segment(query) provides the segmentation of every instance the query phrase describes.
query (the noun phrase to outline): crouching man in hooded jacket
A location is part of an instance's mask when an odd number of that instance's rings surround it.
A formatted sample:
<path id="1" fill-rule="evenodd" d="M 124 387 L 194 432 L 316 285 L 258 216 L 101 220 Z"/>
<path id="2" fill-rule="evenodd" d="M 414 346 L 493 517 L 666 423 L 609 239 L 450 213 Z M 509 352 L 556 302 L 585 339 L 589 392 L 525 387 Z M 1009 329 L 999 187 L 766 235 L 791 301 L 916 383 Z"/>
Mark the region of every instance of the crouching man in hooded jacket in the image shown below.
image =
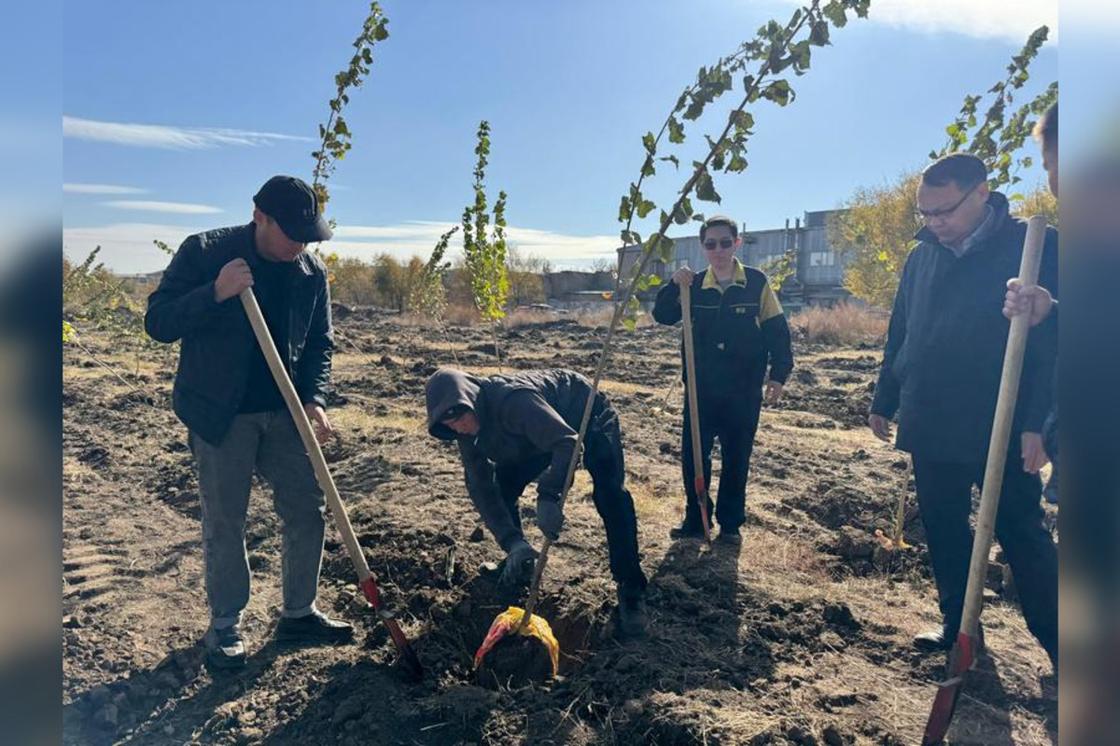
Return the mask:
<path id="1" fill-rule="evenodd" d="M 538 479 L 537 525 L 546 536 L 555 541 L 564 523 L 560 500 L 591 384 L 584 376 L 568 370 L 554 369 L 477 377 L 456 369 L 441 368 L 427 381 L 426 396 L 429 432 L 432 436 L 457 443 L 464 468 L 468 493 L 486 526 L 507 555 L 499 582 L 506 589 L 518 589 L 531 579 L 537 553 L 524 538 L 518 508 L 518 501 L 527 484 Z M 645 634 L 646 620 L 644 597 L 647 582 L 639 563 L 636 520 L 632 497 L 624 486 L 624 460 L 618 416 L 600 391 L 596 396 L 584 443 L 583 464 L 593 478 L 593 500 L 606 528 L 611 573 L 619 588 L 619 633 L 625 637 L 639 637 Z"/>

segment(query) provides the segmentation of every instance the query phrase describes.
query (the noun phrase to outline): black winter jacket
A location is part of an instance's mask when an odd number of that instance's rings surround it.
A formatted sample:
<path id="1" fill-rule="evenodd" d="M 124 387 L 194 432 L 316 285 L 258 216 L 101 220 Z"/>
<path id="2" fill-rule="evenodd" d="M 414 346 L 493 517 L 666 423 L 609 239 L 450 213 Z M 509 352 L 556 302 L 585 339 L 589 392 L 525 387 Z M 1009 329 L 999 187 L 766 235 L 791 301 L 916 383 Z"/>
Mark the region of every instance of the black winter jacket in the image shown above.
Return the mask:
<path id="1" fill-rule="evenodd" d="M 698 397 L 700 401 L 717 401 L 742 396 L 760 400 L 768 366 L 770 380 L 784 384 L 793 368 L 793 359 L 789 327 L 781 306 L 764 273 L 757 269 L 743 265 L 736 260 L 736 281 L 722 292 L 710 268 L 696 275 L 691 286 L 691 307 Z M 652 315 L 661 324 L 672 325 L 681 320 L 680 287 L 674 282 L 669 282 L 658 293 Z M 687 379 L 682 341 L 682 377 Z"/>
<path id="2" fill-rule="evenodd" d="M 212 444 L 219 445 L 237 413 L 247 386 L 250 357 L 257 343 L 240 299 L 236 296 L 218 304 L 214 298 L 214 283 L 223 265 L 238 257 L 245 259 L 251 269 L 264 261 L 256 252 L 253 223 L 243 226 L 223 228 L 189 236 L 174 255 L 156 290 L 149 296 L 145 324 L 146 332 L 157 341 L 168 343 L 181 340 L 180 358 L 173 389 L 173 410 L 187 427 Z M 288 332 L 285 340 L 274 340 L 303 404 L 315 402 L 325 407 L 325 391 L 330 379 L 333 340 L 328 283 L 324 264 L 306 251 L 296 258 L 290 280 Z"/>
<path id="3" fill-rule="evenodd" d="M 1001 310 L 1007 279 L 1018 275 L 1027 223 L 1009 215 L 1007 198 L 994 191 L 988 202 L 995 212 L 985 234 L 961 258 L 940 243 L 927 227 L 917 234 L 918 243 L 907 259 L 894 302 L 881 370 L 870 411 L 889 418 L 898 415 L 897 447 L 930 460 L 967 463 L 984 463 L 990 437 L 1009 325 Z M 1012 433 L 1015 439 L 1023 432 L 1040 432 L 1052 401 L 1051 379 L 1058 342 L 1050 324 L 1030 331 Z M 1057 231 L 1048 227 L 1038 283 L 1057 293 Z"/>
<path id="4" fill-rule="evenodd" d="M 455 440 L 459 448 L 469 495 L 486 524 L 503 548 L 517 532 L 501 497 L 494 468 L 524 462 L 545 454 L 551 454 L 551 462 L 538 481 L 538 497 L 556 501 L 560 499 L 586 401 L 591 389 L 590 381 L 580 374 L 569 370 L 557 369 L 511 373 L 503 376 L 477 377 L 452 368 L 441 368 L 429 379 L 426 391 L 429 433 L 443 440 Z M 441 422 L 451 408 L 464 405 L 475 412 L 480 426 L 476 436 L 460 436 Z"/>

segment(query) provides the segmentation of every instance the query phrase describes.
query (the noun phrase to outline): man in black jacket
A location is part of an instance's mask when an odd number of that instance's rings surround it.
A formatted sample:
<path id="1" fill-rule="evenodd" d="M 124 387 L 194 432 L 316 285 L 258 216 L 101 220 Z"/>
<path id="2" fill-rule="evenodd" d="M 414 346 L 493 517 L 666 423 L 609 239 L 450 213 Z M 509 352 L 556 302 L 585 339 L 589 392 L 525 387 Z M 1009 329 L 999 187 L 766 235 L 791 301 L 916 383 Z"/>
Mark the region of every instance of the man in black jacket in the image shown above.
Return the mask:
<path id="1" fill-rule="evenodd" d="M 1007 276 L 1018 274 L 1026 223 L 1009 215 L 1007 198 L 988 189 L 986 166 L 974 155 L 959 153 L 941 158 L 924 170 L 917 196 L 918 211 L 925 224 L 905 265 L 893 307 L 882 366 L 868 420 L 873 433 L 884 441 L 890 438 L 890 419 L 898 413 L 897 447 L 912 454 L 915 483 L 943 617 L 943 628 L 915 637 L 915 645 L 924 650 L 948 649 L 955 638 L 962 612 L 972 544 L 970 521 L 972 488 L 982 481 L 1009 325 L 1000 310 Z M 1054 336 L 1032 333 L 1027 346 L 995 531 L 1016 579 L 1024 615 L 1030 630 L 1057 663 L 1057 560 L 1055 546 L 1043 524 L 1039 470 L 1047 461 L 1040 432 L 1050 405 L 1050 374 L 1056 353 Z M 1057 233 L 1048 229 L 1039 283 L 1057 287 Z"/>
<path id="2" fill-rule="evenodd" d="M 450 368 L 442 368 L 432 375 L 425 390 L 430 435 L 458 444 L 469 496 L 489 530 L 507 555 L 499 582 L 505 589 L 517 589 L 530 579 L 536 554 L 523 535 L 517 500 L 530 482 L 538 479 L 537 524 L 543 533 L 555 542 L 564 522 L 560 500 L 591 384 L 583 375 L 563 369 L 528 371 L 481 378 Z M 624 460 L 618 416 L 600 391 L 596 396 L 584 443 L 583 462 L 593 480 L 592 500 L 606 527 L 611 574 L 618 585 L 620 635 L 629 639 L 645 634 L 646 618 L 644 599 L 647 580 L 640 566 L 633 499 L 624 486 Z"/>
<path id="3" fill-rule="evenodd" d="M 783 310 L 763 271 L 743 265 L 735 256 L 742 243 L 735 221 L 723 216 L 712 216 L 700 228 L 700 236 L 710 267 L 698 274 L 684 266 L 658 294 L 652 316 L 661 324 L 672 325 L 681 320 L 680 286 L 689 284 L 702 452 L 705 484 L 710 484 L 712 450 L 716 437 L 720 439 L 722 466 L 715 516 L 720 525 L 720 541 L 737 542 L 745 519 L 745 494 L 751 456 L 766 382 L 766 400 L 776 403 L 793 366 L 790 332 Z M 682 438 L 682 468 L 686 501 L 684 522 L 670 532 L 673 538 L 702 536 L 703 528 L 695 488 L 694 461 L 689 421 L 690 411 L 686 396 Z M 711 516 L 712 506 L 709 498 L 707 510 Z"/>
<path id="4" fill-rule="evenodd" d="M 189 443 L 198 467 L 206 587 L 212 622 L 204 639 L 210 663 L 220 668 L 243 665 L 246 652 L 239 628 L 241 613 L 249 599 L 250 571 L 243 535 L 253 470 L 270 482 L 283 529 L 283 611 L 276 635 L 281 641 L 303 643 L 339 642 L 351 639 L 351 626 L 325 617 L 315 606 L 324 535 L 323 496 L 294 423 L 260 349 L 238 296 L 246 288 L 253 286 L 268 327 L 321 442 L 333 432 L 325 413 L 324 389 L 329 384 L 333 338 L 326 270 L 318 259 L 304 251 L 307 243 L 329 239 L 331 232 L 320 214 L 312 187 L 293 177 L 277 176 L 267 181 L 254 197 L 253 223 L 192 235 L 183 242 L 148 301 L 145 327 L 152 339 L 167 343 L 181 341 L 179 364 L 173 390 L 173 410 L 189 429 Z"/>

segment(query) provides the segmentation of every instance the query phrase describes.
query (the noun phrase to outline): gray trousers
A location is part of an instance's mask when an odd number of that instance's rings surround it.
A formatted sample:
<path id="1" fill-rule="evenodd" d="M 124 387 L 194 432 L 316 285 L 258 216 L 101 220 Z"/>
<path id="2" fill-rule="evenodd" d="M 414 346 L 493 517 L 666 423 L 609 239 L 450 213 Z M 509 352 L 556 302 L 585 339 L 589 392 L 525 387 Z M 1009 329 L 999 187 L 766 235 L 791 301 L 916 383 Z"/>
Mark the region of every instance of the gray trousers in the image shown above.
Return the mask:
<path id="1" fill-rule="evenodd" d="M 323 493 L 318 486 L 309 457 L 288 411 L 238 414 L 221 444 L 215 447 L 191 432 L 189 442 L 197 464 L 200 490 L 206 589 L 214 629 L 238 624 L 250 594 L 250 573 L 244 532 L 253 471 L 257 471 L 272 487 L 274 505 L 282 523 L 283 615 L 296 618 L 314 611 L 324 540 L 325 521 Z"/>

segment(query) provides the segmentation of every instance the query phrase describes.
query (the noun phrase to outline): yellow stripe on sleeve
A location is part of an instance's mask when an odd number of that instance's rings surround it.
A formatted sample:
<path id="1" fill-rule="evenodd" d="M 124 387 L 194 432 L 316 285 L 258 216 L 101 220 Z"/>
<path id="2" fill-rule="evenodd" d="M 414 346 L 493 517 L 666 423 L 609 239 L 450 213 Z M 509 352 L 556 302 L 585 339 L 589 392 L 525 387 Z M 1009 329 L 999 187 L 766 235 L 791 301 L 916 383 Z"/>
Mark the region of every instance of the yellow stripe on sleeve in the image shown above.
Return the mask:
<path id="1" fill-rule="evenodd" d="M 762 289 L 759 316 L 759 322 L 762 323 L 769 319 L 783 314 L 783 309 L 776 295 L 768 283 Z"/>

